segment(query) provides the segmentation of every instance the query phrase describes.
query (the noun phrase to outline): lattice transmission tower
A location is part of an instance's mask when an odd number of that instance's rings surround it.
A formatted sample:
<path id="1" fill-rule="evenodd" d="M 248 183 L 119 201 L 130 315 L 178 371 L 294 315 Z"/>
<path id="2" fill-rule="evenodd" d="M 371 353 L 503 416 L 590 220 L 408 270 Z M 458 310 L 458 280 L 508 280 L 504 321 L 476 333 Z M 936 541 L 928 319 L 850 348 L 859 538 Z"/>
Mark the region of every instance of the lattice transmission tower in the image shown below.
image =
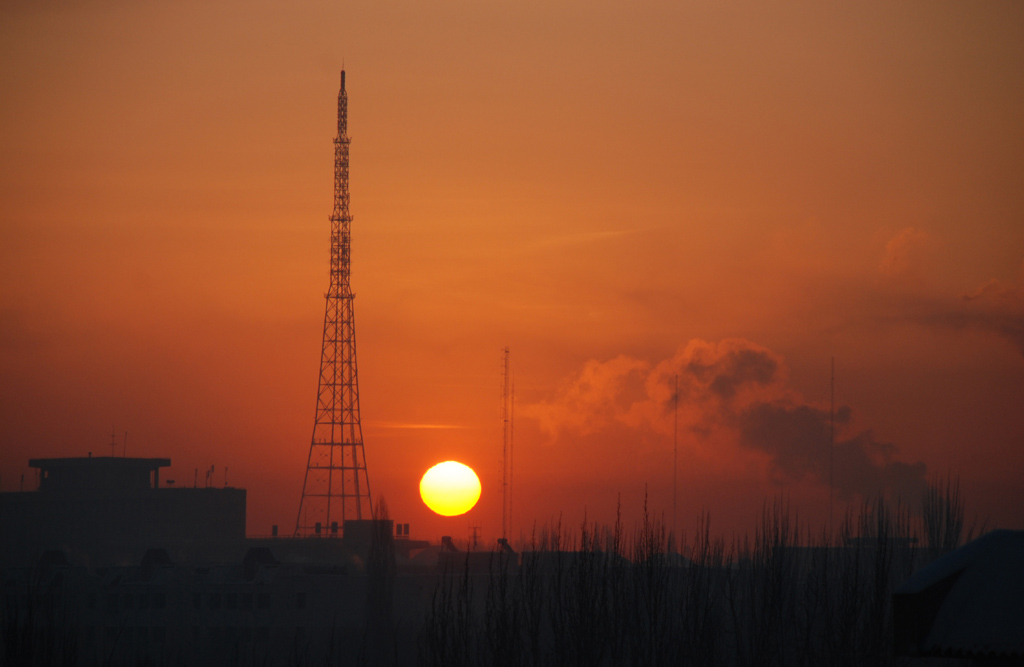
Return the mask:
<path id="1" fill-rule="evenodd" d="M 349 138 L 347 134 L 347 94 L 343 69 L 338 100 L 338 134 L 334 141 L 335 157 L 334 206 L 331 216 L 330 286 L 326 295 L 326 308 L 315 420 L 295 535 L 316 535 L 337 536 L 347 520 L 372 518 L 372 509 L 360 418 L 354 318 L 354 297 L 350 285 L 351 216 L 349 206 Z"/>

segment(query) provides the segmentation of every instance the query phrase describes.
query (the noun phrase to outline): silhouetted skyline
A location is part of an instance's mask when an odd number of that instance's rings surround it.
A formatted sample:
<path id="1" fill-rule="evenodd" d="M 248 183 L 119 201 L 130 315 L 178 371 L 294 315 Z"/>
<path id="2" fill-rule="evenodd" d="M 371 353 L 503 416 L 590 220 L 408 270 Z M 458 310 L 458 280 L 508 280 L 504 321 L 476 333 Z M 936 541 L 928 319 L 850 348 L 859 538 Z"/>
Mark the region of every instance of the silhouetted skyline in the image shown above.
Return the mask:
<path id="1" fill-rule="evenodd" d="M 248 489 L 248 532 L 294 524 L 308 451 L 327 272 L 337 74 L 343 61 L 351 76 L 353 280 L 359 311 L 360 398 L 368 467 L 395 520 L 412 524 L 413 537 L 466 536 L 477 525 L 492 539 L 501 529 L 501 354 L 511 348 L 515 381 L 515 533 L 560 516 L 567 525 L 640 515 L 646 495 L 653 511 L 672 513 L 673 377 L 679 375 L 679 524 L 690 531 L 703 508 L 721 531 L 747 531 L 767 498 L 782 494 L 813 524 L 825 521 L 830 359 L 836 357 L 836 512 L 881 490 L 915 496 L 926 479 L 958 474 L 968 509 L 1003 527 L 1024 528 L 1024 410 L 1024 124 L 1024 9 L 1014 4 L 967 5 L 950 2 L 868 6 L 562 3 L 283 7 L 240 3 L 113 5 L 85 2 L 0 7 L 0 171 L 0 490 L 16 490 L 29 458 L 106 454 L 111 427 L 128 434 L 128 456 L 171 458 L 170 478 L 191 481 L 195 470 L 231 468 L 231 485 Z M 462 519 L 437 518 L 419 501 L 417 483 L 427 467 L 452 458 L 474 467 L 484 487 L 479 505 Z"/>

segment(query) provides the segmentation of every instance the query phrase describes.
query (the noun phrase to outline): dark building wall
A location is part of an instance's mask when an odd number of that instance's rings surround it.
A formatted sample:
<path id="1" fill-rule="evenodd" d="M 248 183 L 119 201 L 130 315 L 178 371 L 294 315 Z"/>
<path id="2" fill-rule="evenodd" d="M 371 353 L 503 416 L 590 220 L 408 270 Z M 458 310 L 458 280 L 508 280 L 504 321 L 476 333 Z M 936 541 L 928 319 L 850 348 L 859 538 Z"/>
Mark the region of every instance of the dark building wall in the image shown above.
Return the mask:
<path id="1" fill-rule="evenodd" d="M 73 562 L 94 567 L 137 562 L 146 549 L 153 547 L 170 548 L 187 547 L 193 557 L 202 558 L 203 545 L 241 544 L 245 539 L 246 491 L 242 489 L 143 488 L 132 491 L 83 490 L 78 493 L 25 492 L 0 494 L 0 567 L 27 566 L 44 551 L 55 549 L 63 550 Z"/>
<path id="2" fill-rule="evenodd" d="M 0 639 L 5 628 L 29 626 L 48 634 L 47 642 L 67 644 L 73 654 L 66 664 L 136 664 L 203 665 L 254 664 L 267 665 L 322 664 L 324 655 L 344 656 L 353 663 L 364 641 L 367 576 L 351 574 L 345 566 L 329 567 L 265 564 L 249 568 L 240 563 L 207 567 L 171 565 L 102 568 L 92 571 L 75 567 L 14 569 L 0 572 Z"/>
<path id="3" fill-rule="evenodd" d="M 127 493 L 159 487 L 159 468 L 170 466 L 170 459 L 98 457 L 85 457 L 29 460 L 29 465 L 39 470 L 39 491 L 47 493 L 88 493 L 92 492 Z"/>
<path id="4" fill-rule="evenodd" d="M 246 490 L 230 488 L 160 488 L 159 469 L 170 465 L 170 459 L 147 458 L 90 457 L 34 459 L 28 463 L 39 470 L 40 485 L 37 491 L 0 494 L 0 567 L 21 567 L 30 565 L 46 550 L 59 550 L 67 554 L 72 563 L 94 567 L 137 563 L 148 548 L 163 548 L 178 556 L 193 560 L 235 558 L 244 547 L 246 512 Z"/>

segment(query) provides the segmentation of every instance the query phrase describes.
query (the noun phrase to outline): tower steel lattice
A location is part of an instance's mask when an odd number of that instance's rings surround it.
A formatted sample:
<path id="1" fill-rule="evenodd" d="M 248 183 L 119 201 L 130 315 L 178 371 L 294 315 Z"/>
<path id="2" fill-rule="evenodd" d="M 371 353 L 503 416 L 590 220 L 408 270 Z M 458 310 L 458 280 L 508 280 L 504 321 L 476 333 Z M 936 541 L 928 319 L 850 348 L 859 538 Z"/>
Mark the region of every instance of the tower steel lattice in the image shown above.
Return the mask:
<path id="1" fill-rule="evenodd" d="M 351 216 L 349 206 L 349 138 L 347 132 L 347 94 L 343 69 L 338 100 L 338 134 L 334 141 L 335 157 L 334 206 L 331 216 L 330 286 L 327 294 L 315 420 L 295 535 L 316 535 L 337 536 L 347 520 L 371 518 L 372 509 L 360 418 L 354 318 L 354 297 L 350 284 Z"/>

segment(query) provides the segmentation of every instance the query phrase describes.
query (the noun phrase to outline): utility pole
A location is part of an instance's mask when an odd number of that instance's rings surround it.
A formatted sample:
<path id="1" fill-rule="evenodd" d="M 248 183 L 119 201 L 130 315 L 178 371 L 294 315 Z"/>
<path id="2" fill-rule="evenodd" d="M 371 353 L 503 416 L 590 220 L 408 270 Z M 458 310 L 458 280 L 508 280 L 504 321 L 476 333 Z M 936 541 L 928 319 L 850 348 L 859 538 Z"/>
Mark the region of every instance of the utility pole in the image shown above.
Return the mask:
<path id="1" fill-rule="evenodd" d="M 677 528 L 677 493 L 678 485 L 677 481 L 678 467 L 678 416 L 679 388 L 678 383 L 679 377 L 677 373 L 674 378 L 674 421 L 673 444 L 673 502 L 672 531 L 675 535 Z"/>
<path id="2" fill-rule="evenodd" d="M 511 527 L 512 491 L 511 487 L 512 475 L 512 452 L 513 448 L 512 413 L 513 409 L 512 384 L 510 373 L 510 349 L 506 346 L 503 351 L 502 372 L 502 404 L 501 409 L 503 430 L 502 453 L 502 538 L 507 540 Z"/>
<path id="3" fill-rule="evenodd" d="M 834 398 L 835 380 L 835 361 L 834 356 L 831 359 L 830 400 L 830 420 L 829 463 L 829 532 L 831 536 L 833 525 L 834 472 L 834 458 L 835 430 L 834 426 L 835 416 Z"/>
<path id="4" fill-rule="evenodd" d="M 360 416 L 354 319 L 354 295 L 350 286 L 351 216 L 349 208 L 349 138 L 347 132 L 347 96 L 344 70 L 342 70 L 338 104 L 337 136 L 334 141 L 335 155 L 334 207 L 331 216 L 330 281 L 326 299 L 322 350 L 314 425 L 295 534 L 306 535 L 315 533 L 317 526 L 330 527 L 335 523 L 370 518 L 373 511 L 366 465 Z"/>

